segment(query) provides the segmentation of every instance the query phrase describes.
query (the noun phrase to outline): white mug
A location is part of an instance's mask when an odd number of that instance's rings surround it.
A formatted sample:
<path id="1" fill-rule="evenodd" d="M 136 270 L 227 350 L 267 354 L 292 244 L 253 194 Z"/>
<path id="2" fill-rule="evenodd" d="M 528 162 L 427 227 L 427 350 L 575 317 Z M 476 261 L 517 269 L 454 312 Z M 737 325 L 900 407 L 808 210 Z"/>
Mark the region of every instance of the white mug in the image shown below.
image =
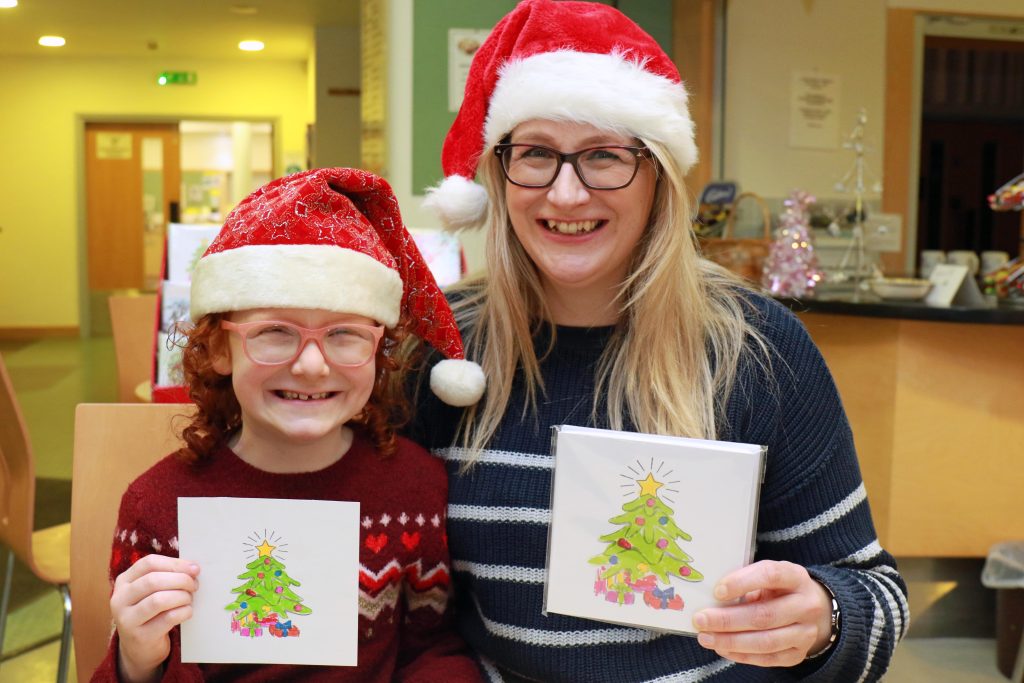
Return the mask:
<path id="1" fill-rule="evenodd" d="M 1002 251 L 984 251 L 981 255 L 981 273 L 989 273 L 996 270 L 1009 261 L 1009 256 L 1008 252 Z"/>
<path id="2" fill-rule="evenodd" d="M 980 264 L 978 255 L 974 251 L 966 250 L 954 250 L 947 253 L 947 263 L 967 266 L 968 272 L 971 276 L 977 275 Z"/>
<path id="3" fill-rule="evenodd" d="M 946 253 L 940 250 L 923 250 L 920 255 L 920 277 L 927 279 L 937 265 L 946 262 Z"/>

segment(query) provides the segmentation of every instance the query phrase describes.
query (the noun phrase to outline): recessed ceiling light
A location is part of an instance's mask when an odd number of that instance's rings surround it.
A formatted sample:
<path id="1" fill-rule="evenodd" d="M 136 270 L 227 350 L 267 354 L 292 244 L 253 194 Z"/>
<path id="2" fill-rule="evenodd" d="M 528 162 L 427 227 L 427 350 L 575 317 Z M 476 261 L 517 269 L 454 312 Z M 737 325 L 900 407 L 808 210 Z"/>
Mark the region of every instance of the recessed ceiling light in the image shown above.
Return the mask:
<path id="1" fill-rule="evenodd" d="M 38 40 L 38 45 L 49 47 L 60 47 L 65 45 L 65 39 L 60 36 L 41 36 Z"/>
<path id="2" fill-rule="evenodd" d="M 254 15 L 258 13 L 258 8 L 250 5 L 239 4 L 235 4 L 230 7 L 230 12 L 241 15 Z"/>
<path id="3" fill-rule="evenodd" d="M 246 51 L 259 51 L 263 50 L 265 46 L 263 42 L 258 40 L 242 40 L 238 45 L 239 49 Z"/>
<path id="4" fill-rule="evenodd" d="M 0 0 L 0 8 L 4 9 L 17 7 L 18 3 L 18 0 Z"/>

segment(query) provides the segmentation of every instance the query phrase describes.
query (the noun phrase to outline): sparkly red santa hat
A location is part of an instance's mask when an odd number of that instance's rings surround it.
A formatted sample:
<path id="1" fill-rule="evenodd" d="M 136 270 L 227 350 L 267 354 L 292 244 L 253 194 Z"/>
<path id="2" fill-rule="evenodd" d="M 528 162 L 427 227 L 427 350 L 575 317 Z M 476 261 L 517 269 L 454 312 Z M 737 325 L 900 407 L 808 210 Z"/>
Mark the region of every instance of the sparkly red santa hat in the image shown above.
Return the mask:
<path id="1" fill-rule="evenodd" d="M 545 0 L 525 0 L 499 22 L 475 54 L 468 75 L 462 106 L 445 140 L 442 152 L 443 182 L 427 191 L 425 205 L 435 210 L 448 228 L 466 228 L 481 224 L 487 212 L 487 192 L 473 181 L 479 158 L 520 123 L 534 118 L 579 122 L 664 145 L 684 174 L 697 160 L 693 123 L 687 107 L 687 94 L 676 67 L 654 39 L 618 10 L 601 3 Z"/>
<path id="2" fill-rule="evenodd" d="M 432 368 L 430 384 L 433 392 L 450 405 L 465 406 L 479 401 L 486 383 L 481 367 L 465 358 L 461 336 L 446 300 L 401 219 L 397 201 L 388 183 L 373 174 L 356 169 L 328 168 L 297 173 L 274 180 L 245 198 L 228 216 L 221 231 L 198 262 L 191 285 L 191 314 L 194 320 L 209 313 L 280 307 L 310 308 L 363 315 L 391 328 L 404 316 L 413 324 L 413 332 L 447 357 Z"/>

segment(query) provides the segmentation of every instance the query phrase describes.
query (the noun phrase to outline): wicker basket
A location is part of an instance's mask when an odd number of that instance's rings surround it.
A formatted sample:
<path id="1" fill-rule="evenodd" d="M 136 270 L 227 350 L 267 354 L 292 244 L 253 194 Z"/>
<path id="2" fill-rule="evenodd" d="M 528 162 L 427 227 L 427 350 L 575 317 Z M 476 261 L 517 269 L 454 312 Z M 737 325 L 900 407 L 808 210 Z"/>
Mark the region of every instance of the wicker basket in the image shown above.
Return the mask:
<path id="1" fill-rule="evenodd" d="M 761 283 L 763 268 L 769 252 L 772 241 L 771 234 L 771 213 L 765 200 L 757 194 L 745 191 L 738 196 L 730 212 L 721 238 L 699 238 L 702 253 L 704 257 L 721 265 L 737 275 L 757 284 Z M 733 236 L 738 206 L 745 199 L 752 199 L 759 205 L 763 227 L 763 237 L 738 238 Z"/>

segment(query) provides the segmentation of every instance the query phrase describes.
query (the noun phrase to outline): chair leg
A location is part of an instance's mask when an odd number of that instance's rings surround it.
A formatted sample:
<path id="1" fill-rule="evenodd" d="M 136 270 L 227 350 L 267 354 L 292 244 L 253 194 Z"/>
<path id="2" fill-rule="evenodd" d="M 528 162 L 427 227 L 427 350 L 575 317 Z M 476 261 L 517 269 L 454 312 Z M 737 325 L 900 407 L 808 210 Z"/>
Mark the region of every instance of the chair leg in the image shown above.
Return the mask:
<path id="1" fill-rule="evenodd" d="M 5 576 L 2 595 L 0 599 L 0 656 L 2 654 L 5 632 L 6 621 L 8 613 L 15 558 L 13 550 L 9 549 L 7 559 Z"/>
<path id="2" fill-rule="evenodd" d="M 72 642 L 71 611 L 72 607 L 70 591 L 68 586 L 63 584 L 59 586 L 63 601 L 63 626 L 58 667 L 57 675 L 56 679 L 57 683 L 66 683 L 68 674 Z"/>
<path id="3" fill-rule="evenodd" d="M 1019 683 L 1020 681 L 1024 681 L 1024 629 L 1022 629 L 1022 636 L 1019 644 L 1011 677 L 1011 683 Z"/>

